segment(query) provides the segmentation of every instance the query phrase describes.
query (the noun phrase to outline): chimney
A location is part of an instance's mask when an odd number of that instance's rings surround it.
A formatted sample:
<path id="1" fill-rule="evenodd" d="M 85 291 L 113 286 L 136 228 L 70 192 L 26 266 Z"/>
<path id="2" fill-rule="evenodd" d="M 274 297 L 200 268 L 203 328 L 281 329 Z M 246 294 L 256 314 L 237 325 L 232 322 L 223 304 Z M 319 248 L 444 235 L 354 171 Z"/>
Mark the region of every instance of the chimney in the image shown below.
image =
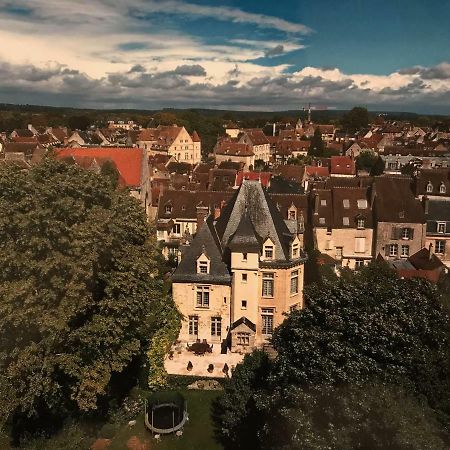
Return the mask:
<path id="1" fill-rule="evenodd" d="M 209 209 L 201 203 L 196 207 L 197 215 L 197 232 L 201 227 L 204 223 L 208 215 Z"/>
<path id="2" fill-rule="evenodd" d="M 424 210 L 425 215 L 428 215 L 429 213 L 429 200 L 427 196 L 423 196 L 422 199 L 422 203 Z"/>
<path id="3" fill-rule="evenodd" d="M 370 201 L 371 207 L 373 207 L 376 195 L 376 185 L 375 181 L 373 181 L 372 186 L 371 192 L 371 196 Z"/>
<path id="4" fill-rule="evenodd" d="M 318 214 L 319 212 L 319 196 L 320 195 L 316 194 L 315 199 L 314 214 Z"/>
<path id="5" fill-rule="evenodd" d="M 274 121 L 273 126 L 273 136 L 275 136 L 276 128 L 276 124 Z"/>

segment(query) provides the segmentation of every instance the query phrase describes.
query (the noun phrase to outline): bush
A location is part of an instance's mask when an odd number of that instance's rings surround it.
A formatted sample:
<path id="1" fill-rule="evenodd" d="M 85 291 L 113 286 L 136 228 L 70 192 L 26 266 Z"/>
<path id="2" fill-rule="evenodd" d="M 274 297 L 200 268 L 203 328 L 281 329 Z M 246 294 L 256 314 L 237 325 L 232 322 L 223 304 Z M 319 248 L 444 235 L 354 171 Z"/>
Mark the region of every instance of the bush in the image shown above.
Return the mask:
<path id="1" fill-rule="evenodd" d="M 150 342 L 150 347 L 147 353 L 149 367 L 148 386 L 149 390 L 157 390 L 167 386 L 167 373 L 164 367 L 164 358 L 177 338 L 181 326 L 180 321 L 181 316 L 176 307 L 171 299 L 167 299 L 161 316 L 165 320 L 161 325 L 162 327 L 155 333 Z"/>
<path id="2" fill-rule="evenodd" d="M 116 434 L 118 430 L 118 427 L 114 424 L 110 423 L 106 423 L 101 429 L 99 433 L 99 437 L 101 438 L 108 439 L 112 439 Z"/>

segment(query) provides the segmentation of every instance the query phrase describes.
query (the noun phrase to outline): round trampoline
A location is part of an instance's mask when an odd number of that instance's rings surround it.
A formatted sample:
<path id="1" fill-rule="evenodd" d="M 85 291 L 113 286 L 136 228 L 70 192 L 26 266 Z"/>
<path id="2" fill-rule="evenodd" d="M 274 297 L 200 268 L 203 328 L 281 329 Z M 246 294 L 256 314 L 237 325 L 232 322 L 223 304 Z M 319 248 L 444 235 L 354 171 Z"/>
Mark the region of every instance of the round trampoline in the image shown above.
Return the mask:
<path id="1" fill-rule="evenodd" d="M 183 427 L 188 418 L 187 409 L 187 404 L 184 398 L 180 393 L 171 391 L 161 391 L 153 394 L 146 399 L 145 404 L 145 424 L 154 434 L 166 434 L 175 433 Z"/>

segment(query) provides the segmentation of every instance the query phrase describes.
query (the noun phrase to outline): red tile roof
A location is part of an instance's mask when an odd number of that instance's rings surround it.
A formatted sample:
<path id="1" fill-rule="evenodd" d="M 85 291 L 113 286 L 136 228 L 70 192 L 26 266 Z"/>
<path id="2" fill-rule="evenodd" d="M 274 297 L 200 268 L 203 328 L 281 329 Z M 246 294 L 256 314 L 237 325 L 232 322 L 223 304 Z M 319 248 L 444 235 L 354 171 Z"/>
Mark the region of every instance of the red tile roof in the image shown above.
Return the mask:
<path id="1" fill-rule="evenodd" d="M 127 187 L 133 187 L 141 185 L 143 157 L 143 150 L 136 148 L 121 148 L 109 147 L 107 148 L 65 148 L 58 151 L 57 156 L 59 158 L 74 157 L 88 157 L 109 159 L 114 162 Z"/>
<path id="2" fill-rule="evenodd" d="M 312 176 L 327 177 L 329 176 L 329 171 L 328 167 L 318 166 L 305 166 L 305 171 L 306 175 Z"/>
<path id="3" fill-rule="evenodd" d="M 243 180 L 247 180 L 260 181 L 261 185 L 265 187 L 267 187 L 272 176 L 272 172 L 249 172 L 239 171 L 236 178 L 236 185 L 239 186 L 241 185 Z"/>
<path id="4" fill-rule="evenodd" d="M 356 173 L 355 161 L 352 158 L 344 156 L 331 156 L 331 174 L 350 175 L 355 175 Z"/>

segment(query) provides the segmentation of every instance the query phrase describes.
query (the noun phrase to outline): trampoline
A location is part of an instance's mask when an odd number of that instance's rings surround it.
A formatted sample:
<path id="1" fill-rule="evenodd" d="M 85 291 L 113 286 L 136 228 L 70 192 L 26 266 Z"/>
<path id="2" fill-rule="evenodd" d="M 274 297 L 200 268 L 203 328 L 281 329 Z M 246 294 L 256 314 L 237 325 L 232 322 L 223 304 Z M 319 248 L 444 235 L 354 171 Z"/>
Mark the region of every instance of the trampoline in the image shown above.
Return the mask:
<path id="1" fill-rule="evenodd" d="M 187 402 L 180 393 L 171 391 L 163 391 L 154 393 L 147 398 L 145 402 L 145 425 L 155 434 L 166 434 L 175 433 L 183 427 L 188 419 L 187 408 Z"/>

